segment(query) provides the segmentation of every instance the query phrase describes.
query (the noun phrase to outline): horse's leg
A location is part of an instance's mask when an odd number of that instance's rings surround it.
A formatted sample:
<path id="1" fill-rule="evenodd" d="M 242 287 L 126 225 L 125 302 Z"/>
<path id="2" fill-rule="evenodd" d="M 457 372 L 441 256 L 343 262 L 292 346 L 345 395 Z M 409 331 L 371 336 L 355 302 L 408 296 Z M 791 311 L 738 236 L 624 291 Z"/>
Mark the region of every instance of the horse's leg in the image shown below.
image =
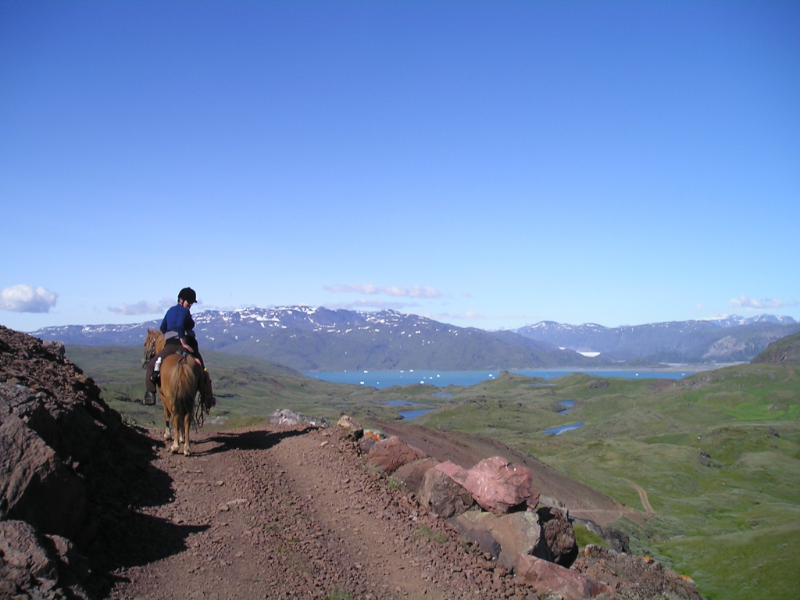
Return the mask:
<path id="1" fill-rule="evenodd" d="M 165 430 L 164 437 L 165 441 L 169 441 L 171 439 L 170 430 L 170 414 L 163 400 L 163 395 L 162 397 L 162 401 L 164 416 L 165 426 Z"/>
<path id="2" fill-rule="evenodd" d="M 179 449 L 179 440 L 178 442 L 179 434 L 178 434 L 181 423 L 179 421 L 179 416 L 176 411 L 172 416 L 173 428 L 174 434 L 173 439 L 173 443 L 170 450 L 174 453 L 178 453 Z"/>
<path id="3" fill-rule="evenodd" d="M 190 412 L 183 415 L 184 435 L 184 455 L 188 458 L 190 455 L 190 445 L 189 438 L 191 419 L 191 412 Z"/>

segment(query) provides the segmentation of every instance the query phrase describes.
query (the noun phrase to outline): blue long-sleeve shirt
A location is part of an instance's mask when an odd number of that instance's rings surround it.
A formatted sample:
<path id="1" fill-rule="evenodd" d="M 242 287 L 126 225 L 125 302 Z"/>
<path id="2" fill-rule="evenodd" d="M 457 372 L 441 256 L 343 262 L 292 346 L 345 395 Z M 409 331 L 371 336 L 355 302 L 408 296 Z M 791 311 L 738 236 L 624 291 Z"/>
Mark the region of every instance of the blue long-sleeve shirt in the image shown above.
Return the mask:
<path id="1" fill-rule="evenodd" d="M 161 333 L 166 333 L 169 331 L 173 331 L 177 333 L 179 338 L 183 339 L 194 336 L 193 327 L 194 329 L 194 322 L 188 309 L 176 304 L 168 310 L 160 326 Z"/>

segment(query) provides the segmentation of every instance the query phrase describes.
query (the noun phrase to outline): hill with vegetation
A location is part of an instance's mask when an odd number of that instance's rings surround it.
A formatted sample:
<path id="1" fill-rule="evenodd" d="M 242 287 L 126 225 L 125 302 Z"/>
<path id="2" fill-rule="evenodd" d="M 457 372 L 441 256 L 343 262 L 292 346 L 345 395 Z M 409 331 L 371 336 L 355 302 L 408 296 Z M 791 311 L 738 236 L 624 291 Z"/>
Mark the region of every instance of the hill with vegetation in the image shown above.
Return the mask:
<path id="1" fill-rule="evenodd" d="M 440 430 L 469 433 L 493 439 L 538 458 L 547 465 L 637 510 L 638 518 L 623 518 L 610 525 L 629 534 L 632 551 L 654 557 L 697 581 L 701 593 L 712 599 L 793 599 L 800 584 L 795 558 L 800 552 L 800 433 L 800 375 L 791 364 L 744 364 L 701 373 L 679 380 L 600 378 L 577 374 L 546 380 L 505 373 L 493 380 L 467 387 L 415 385 L 377 390 L 364 386 L 332 384 L 308 378 L 273 363 L 247 357 L 208 352 L 208 360 L 220 398 L 210 426 L 231 426 L 263 421 L 276 409 L 287 408 L 336 420 L 344 412 L 369 423 L 392 421 L 402 428 L 399 412 L 410 407 L 388 405 L 388 400 L 414 402 L 433 410 L 410 423 Z M 138 349 L 68 348 L 67 355 L 95 377 L 110 405 L 141 425 L 161 425 L 161 410 L 134 402 L 144 393 Z M 555 436 L 545 432 L 549 428 L 580 423 L 584 425 Z"/>
<path id="2" fill-rule="evenodd" d="M 765 363 L 795 363 L 800 362 L 800 333 L 788 336 L 770 344 L 766 349 L 752 360 L 752 364 Z"/>

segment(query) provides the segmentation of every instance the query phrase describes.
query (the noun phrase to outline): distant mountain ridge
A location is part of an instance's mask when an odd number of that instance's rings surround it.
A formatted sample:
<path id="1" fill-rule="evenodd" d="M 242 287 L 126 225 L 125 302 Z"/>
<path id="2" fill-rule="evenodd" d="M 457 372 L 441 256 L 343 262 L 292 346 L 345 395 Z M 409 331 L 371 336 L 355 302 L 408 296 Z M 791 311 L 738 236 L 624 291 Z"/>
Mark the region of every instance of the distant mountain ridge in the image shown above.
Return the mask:
<path id="1" fill-rule="evenodd" d="M 628 361 L 636 359 L 646 359 L 653 362 L 680 363 L 701 363 L 749 361 L 766 348 L 768 344 L 787 335 L 800 331 L 800 325 L 790 316 L 763 315 L 747 318 L 736 315 L 725 315 L 708 319 L 658 323 L 610 328 L 591 323 L 580 325 L 561 324 L 551 321 L 544 321 L 513 330 L 520 335 L 534 340 L 550 342 L 557 346 L 581 352 L 596 352 L 609 361 Z"/>
<path id="2" fill-rule="evenodd" d="M 800 362 L 800 333 L 790 335 L 771 343 L 768 347 L 751 361 L 753 364 L 762 363 L 783 363 Z"/>
<path id="3" fill-rule="evenodd" d="M 255 307 L 229 311 L 206 311 L 194 315 L 195 329 L 201 348 L 265 358 L 301 371 L 370 369 L 374 370 L 411 369 L 473 370 L 503 368 L 595 367 L 604 365 L 606 361 L 587 358 L 570 350 L 562 350 L 550 343 L 537 341 L 509 332 L 493 332 L 444 324 L 421 316 L 391 311 L 364 312 L 304 306 L 289 306 L 264 309 Z M 45 340 L 58 340 L 71 345 L 137 345 L 143 342 L 147 329 L 157 328 L 161 320 L 131 325 L 112 325 L 48 327 L 31 334 Z"/>

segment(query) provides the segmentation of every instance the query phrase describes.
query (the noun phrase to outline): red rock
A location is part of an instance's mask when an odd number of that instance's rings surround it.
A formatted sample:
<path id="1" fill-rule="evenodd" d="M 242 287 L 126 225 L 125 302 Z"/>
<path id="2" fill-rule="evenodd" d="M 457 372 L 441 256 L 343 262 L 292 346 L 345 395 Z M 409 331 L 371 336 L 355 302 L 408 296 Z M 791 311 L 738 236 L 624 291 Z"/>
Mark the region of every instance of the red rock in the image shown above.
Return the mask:
<path id="1" fill-rule="evenodd" d="M 404 464 L 427 457 L 427 455 L 422 451 L 406 444 L 396 436 L 395 436 L 376 442 L 369 451 L 367 463 L 387 474 L 391 474 Z"/>
<path id="2" fill-rule="evenodd" d="M 565 600 L 580 600 L 593 597 L 603 593 L 612 594 L 613 590 L 608 586 L 577 572 L 548 561 L 524 554 L 518 554 L 515 569 L 516 574 L 525 578 L 529 585 L 538 593 L 558 594 Z"/>
<path id="3" fill-rule="evenodd" d="M 535 508 L 540 495 L 532 487 L 533 476 L 530 470 L 520 465 L 516 465 L 499 456 L 495 456 L 482 461 L 470 469 L 466 470 L 448 461 L 439 464 L 436 468 L 467 489 L 481 507 L 496 514 L 506 513 L 512 508 L 525 503 L 531 508 Z"/>

